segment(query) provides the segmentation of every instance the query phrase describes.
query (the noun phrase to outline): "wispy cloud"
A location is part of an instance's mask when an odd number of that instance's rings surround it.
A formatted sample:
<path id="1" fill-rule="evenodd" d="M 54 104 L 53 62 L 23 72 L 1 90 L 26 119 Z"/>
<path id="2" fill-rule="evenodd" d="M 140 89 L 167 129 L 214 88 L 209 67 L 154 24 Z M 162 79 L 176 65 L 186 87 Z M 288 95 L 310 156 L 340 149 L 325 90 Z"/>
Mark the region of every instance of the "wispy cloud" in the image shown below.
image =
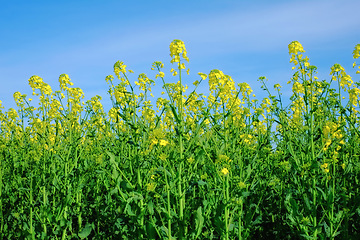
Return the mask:
<path id="1" fill-rule="evenodd" d="M 170 41 L 176 38 L 180 38 L 193 47 L 198 55 L 204 56 L 237 52 L 252 52 L 275 51 L 286 46 L 293 40 L 297 40 L 311 44 L 317 45 L 329 38 L 340 38 L 355 31 L 360 28 L 360 22 L 358 18 L 358 10 L 355 6 L 360 7 L 360 3 L 353 1 L 344 1 L 340 3 L 336 1 L 321 1 L 301 2 L 297 1 L 280 4 L 274 4 L 270 6 L 256 8 L 251 11 L 239 9 L 235 9 L 230 12 L 218 14 L 213 13 L 198 17 L 192 14 L 190 18 L 181 19 L 178 23 L 162 21 L 160 27 L 148 28 L 149 25 L 156 26 L 160 20 L 147 20 L 151 22 L 144 27 L 140 24 L 127 26 L 126 29 L 133 29 L 133 31 L 126 30 L 124 35 L 123 31 L 112 32 L 104 36 L 98 36 L 94 33 L 94 38 L 84 44 L 78 43 L 68 47 L 65 51 L 56 53 L 49 61 L 58 61 L 65 58 L 68 63 L 80 64 L 83 62 L 100 61 L 118 56 L 123 56 L 140 61 L 148 61 L 150 56 L 154 57 L 154 53 L 161 55 L 168 54 L 168 49 L 163 47 L 169 45 Z"/>
<path id="2" fill-rule="evenodd" d="M 303 2 L 290 2 L 283 4 L 274 4 L 265 8 L 260 8 L 250 12 L 244 12 L 240 8 L 225 14 L 208 17 L 197 22 L 193 22 L 178 32 L 185 33 L 185 37 L 192 38 L 197 45 L 204 46 L 204 42 L 210 44 L 223 45 L 219 51 L 253 51 L 275 50 L 284 45 L 289 43 L 289 39 L 318 43 L 329 37 L 343 36 L 360 28 L 360 22 L 358 16 L 358 10 L 360 6 L 360 2 L 348 1 L 344 1 L 339 4 L 339 1 L 321 1 Z M 203 47 L 202 50 L 207 48 Z"/>

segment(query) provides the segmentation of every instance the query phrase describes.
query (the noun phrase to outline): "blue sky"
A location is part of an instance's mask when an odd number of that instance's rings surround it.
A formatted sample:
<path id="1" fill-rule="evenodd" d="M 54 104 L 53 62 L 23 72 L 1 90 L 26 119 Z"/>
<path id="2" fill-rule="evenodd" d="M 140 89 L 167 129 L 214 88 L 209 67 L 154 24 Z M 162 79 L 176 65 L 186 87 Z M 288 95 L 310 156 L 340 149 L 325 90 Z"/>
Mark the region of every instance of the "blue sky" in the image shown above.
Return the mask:
<path id="1" fill-rule="evenodd" d="M 183 1 L 93 1 L 0 1 L 0 99 L 6 109 L 16 107 L 12 94 L 17 91 L 30 96 L 32 92 L 27 80 L 34 75 L 38 75 L 55 90 L 59 89 L 58 79 L 60 74 L 65 73 L 69 75 L 75 86 L 83 89 L 86 100 L 96 95 L 102 95 L 105 109 L 110 109 L 110 101 L 107 93 L 108 87 L 104 79 L 108 75 L 113 73 L 113 64 L 118 60 L 122 61 L 136 73 L 129 76 L 133 83 L 140 73 L 145 73 L 153 80 L 156 73 L 150 70 L 153 61 L 163 61 L 166 67 L 165 76 L 167 82 L 173 82 L 177 80 L 168 73 L 171 68 L 169 46 L 172 40 L 179 39 L 185 42 L 190 61 L 187 65 L 190 69 L 190 76 L 184 79 L 191 90 L 192 82 L 199 79 L 198 72 L 208 73 L 213 69 L 218 69 L 231 76 L 236 83 L 248 82 L 259 100 L 265 96 L 256 80 L 261 76 L 267 76 L 269 87 L 279 82 L 284 88 L 284 98 L 289 97 L 290 92 L 285 83 L 292 77 L 291 63 L 289 63 L 288 44 L 297 39 L 303 46 L 311 64 L 317 66 L 319 79 L 329 79 L 330 67 L 335 63 L 340 63 L 356 82 L 360 80 L 352 66 L 353 61 L 352 52 L 356 44 L 360 43 L 360 20 L 359 15 L 360 1 L 307 0 L 297 1 L 232 1 L 228 0 L 214 1 L 209 0 Z M 204 81 L 198 92 L 206 93 L 208 88 Z M 161 90 L 161 82 L 158 78 L 154 95 Z"/>

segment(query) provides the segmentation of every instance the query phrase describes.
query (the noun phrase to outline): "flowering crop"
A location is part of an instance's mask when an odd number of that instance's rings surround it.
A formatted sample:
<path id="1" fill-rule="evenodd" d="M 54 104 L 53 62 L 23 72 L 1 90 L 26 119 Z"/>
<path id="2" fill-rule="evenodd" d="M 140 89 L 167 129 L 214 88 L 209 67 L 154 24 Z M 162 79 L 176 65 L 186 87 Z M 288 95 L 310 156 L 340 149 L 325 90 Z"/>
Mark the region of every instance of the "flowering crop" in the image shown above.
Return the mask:
<path id="1" fill-rule="evenodd" d="M 360 209 L 359 179 L 360 167 L 360 118 L 359 111 L 360 83 L 355 81 L 340 64 L 334 64 L 330 71 L 330 81 L 320 81 L 317 76 L 317 68 L 311 64 L 302 45 L 296 41 L 289 43 L 290 62 L 294 73 L 290 81 L 292 93 L 289 106 L 284 106 L 280 84 L 274 84 L 275 96 L 267 86 L 265 77 L 258 78 L 269 95 L 261 100 L 254 99 L 250 85 L 246 83 L 235 84 L 234 80 L 220 70 L 214 69 L 207 74 L 199 72 L 193 83 L 194 88 L 188 93 L 189 86 L 183 83 L 182 75 L 191 73 L 184 62 L 189 62 L 184 42 L 175 39 L 170 45 L 171 70 L 166 74 L 163 62 L 154 62 L 150 68 L 155 71 L 154 79 L 144 73 L 139 74 L 133 85 L 130 76 L 134 72 L 128 69 L 124 62 L 118 61 L 113 66 L 115 75 L 106 76 L 112 108 L 106 113 L 101 103 L 102 97 L 97 95 L 85 102 L 83 90 L 75 87 L 67 73 L 59 76 L 60 91 L 55 91 L 37 75 L 28 79 L 34 98 L 39 97 L 39 106 L 32 106 L 32 99 L 19 92 L 13 93 L 17 108 L 5 110 L 0 101 L 0 239 L 46 239 L 50 238 L 77 239 L 91 238 L 100 239 L 283 239 L 293 238 L 324 239 L 355 239 L 359 237 Z M 152 86 L 160 82 L 168 97 L 153 101 Z M 195 91 L 202 82 L 208 82 L 210 92 L 208 96 Z M 353 53 L 355 69 L 359 57 L 360 47 L 358 43 Z M 169 78 L 177 78 L 176 83 L 165 83 Z"/>

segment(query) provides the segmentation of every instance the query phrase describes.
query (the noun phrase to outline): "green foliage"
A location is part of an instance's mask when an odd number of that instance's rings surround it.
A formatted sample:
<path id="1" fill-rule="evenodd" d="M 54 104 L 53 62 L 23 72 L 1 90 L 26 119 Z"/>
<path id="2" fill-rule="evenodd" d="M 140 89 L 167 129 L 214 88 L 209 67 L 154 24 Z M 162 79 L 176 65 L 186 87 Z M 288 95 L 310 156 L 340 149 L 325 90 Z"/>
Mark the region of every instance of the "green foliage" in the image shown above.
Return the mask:
<path id="1" fill-rule="evenodd" d="M 152 69 L 159 71 L 154 78 L 161 78 L 169 99 L 157 98 L 157 111 L 151 103 L 151 87 L 155 82 L 142 73 L 134 84 L 139 87 L 138 95 L 128 79 L 126 65 L 119 61 L 114 64 L 114 71 L 120 83 L 116 85 L 112 75 L 106 77 L 113 106 L 108 113 L 104 112 L 99 95 L 84 103 L 82 89 L 73 88 L 69 77 L 63 73 L 59 79 L 61 91 L 54 92 L 39 76 L 33 76 L 29 81 L 35 95 L 40 95 L 38 108 L 31 106 L 31 100 L 17 92 L 14 96 L 19 110 L 0 111 L 0 239 L 358 239 L 360 229 L 360 178 L 359 89 L 342 67 L 336 63 L 331 70 L 331 82 L 317 80 L 316 67 L 311 66 L 300 43 L 292 42 L 288 48 L 296 71 L 291 79 L 292 93 L 289 106 L 284 106 L 279 83 L 274 86 L 279 96 L 272 95 L 266 84 L 266 77 L 258 78 L 269 97 L 259 101 L 251 97 L 252 89 L 244 82 L 236 86 L 231 77 L 213 69 L 208 75 L 199 73 L 201 79 L 194 82 L 195 89 L 187 96 L 181 77 L 186 67 L 183 60 L 188 61 L 185 46 L 180 40 L 174 40 L 170 46 L 172 63 L 177 65 L 177 70 L 171 69 L 172 76 L 180 78 L 177 83 L 165 83 L 162 62 L 155 62 Z M 210 95 L 206 96 L 195 91 L 198 85 L 208 78 Z M 356 46 L 353 57 L 357 59 L 360 45 Z M 332 88 L 336 80 L 338 89 Z"/>

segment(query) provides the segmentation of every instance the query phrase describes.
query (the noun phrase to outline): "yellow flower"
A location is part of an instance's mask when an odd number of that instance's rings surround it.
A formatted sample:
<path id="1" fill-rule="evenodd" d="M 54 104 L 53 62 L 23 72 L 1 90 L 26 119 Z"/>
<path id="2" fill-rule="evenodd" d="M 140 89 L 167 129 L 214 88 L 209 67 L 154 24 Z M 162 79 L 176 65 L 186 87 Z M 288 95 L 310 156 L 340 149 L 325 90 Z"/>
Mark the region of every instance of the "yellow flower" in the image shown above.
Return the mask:
<path id="1" fill-rule="evenodd" d="M 241 180 L 238 184 L 238 185 L 240 188 L 241 189 L 246 188 L 247 185 L 242 181 Z"/>
<path id="2" fill-rule="evenodd" d="M 15 109 L 11 108 L 10 108 L 7 113 L 8 117 L 9 118 L 13 120 L 14 120 L 19 117 L 17 111 Z"/>
<path id="3" fill-rule="evenodd" d="M 204 80 L 207 78 L 207 75 L 203 73 L 200 72 L 199 71 L 198 76 L 199 74 L 203 81 Z"/>
<path id="4" fill-rule="evenodd" d="M 205 174 L 203 174 L 200 176 L 202 180 L 208 179 L 207 178 L 208 176 L 206 172 Z"/>
<path id="5" fill-rule="evenodd" d="M 275 84 L 274 87 L 276 89 L 280 89 L 281 87 L 281 85 L 279 84 Z"/>
<path id="6" fill-rule="evenodd" d="M 111 75 L 108 75 L 105 79 L 105 80 L 108 84 L 110 80 L 110 82 L 115 78 Z"/>
<path id="7" fill-rule="evenodd" d="M 195 158 L 191 157 L 187 159 L 188 163 L 192 164 L 195 160 L 193 159 Z"/>
<path id="8" fill-rule="evenodd" d="M 224 168 L 221 170 L 221 174 L 222 172 L 224 176 L 228 175 L 229 171 L 227 168 Z"/>
<path id="9" fill-rule="evenodd" d="M 289 54 L 292 54 L 297 55 L 299 51 L 300 52 L 305 52 L 301 44 L 297 41 L 294 41 L 290 43 L 288 47 L 289 49 Z"/>
<path id="10" fill-rule="evenodd" d="M 172 72 L 173 76 L 176 76 L 177 74 L 177 70 L 176 72 L 173 68 L 169 71 Z"/>
<path id="11" fill-rule="evenodd" d="M 156 186 L 156 184 L 152 182 L 153 183 L 149 183 L 146 185 L 147 191 L 152 192 L 155 190 Z"/>
<path id="12" fill-rule="evenodd" d="M 160 140 L 160 143 L 159 143 L 161 146 L 165 146 L 169 144 L 169 142 L 165 140 Z"/>
<path id="13" fill-rule="evenodd" d="M 173 40 L 170 45 L 170 55 L 172 58 L 171 63 L 178 62 L 180 62 L 180 54 L 182 54 L 182 56 L 188 63 L 189 61 L 189 60 L 186 54 L 188 54 L 187 53 L 184 42 L 176 39 L 177 40 Z"/>
<path id="14" fill-rule="evenodd" d="M 344 170 L 345 168 L 345 164 L 344 162 L 341 166 Z"/>
<path id="15" fill-rule="evenodd" d="M 162 79 L 165 75 L 163 71 L 162 73 L 160 70 L 159 74 L 156 74 L 155 78 L 161 77 Z"/>
<path id="16" fill-rule="evenodd" d="M 328 164 L 329 163 L 325 163 L 320 166 L 323 168 L 323 169 L 325 173 L 329 173 Z"/>
<path id="17" fill-rule="evenodd" d="M 216 161 L 216 162 L 221 163 L 230 163 L 231 161 L 231 160 L 228 156 L 224 155 L 219 155 Z"/>
<path id="18" fill-rule="evenodd" d="M 323 127 L 323 133 L 326 138 L 330 138 L 329 137 L 331 130 L 329 126 L 327 125 Z"/>
<path id="19" fill-rule="evenodd" d="M 355 50 L 353 52 L 353 58 L 356 59 L 360 57 L 360 44 L 358 44 L 355 46 Z"/>
<path id="20" fill-rule="evenodd" d="M 124 75 L 126 72 L 126 65 L 123 65 L 125 64 L 121 61 L 122 62 L 118 61 L 114 64 L 114 71 L 117 77 L 120 79 L 120 73 L 121 71 Z"/>

